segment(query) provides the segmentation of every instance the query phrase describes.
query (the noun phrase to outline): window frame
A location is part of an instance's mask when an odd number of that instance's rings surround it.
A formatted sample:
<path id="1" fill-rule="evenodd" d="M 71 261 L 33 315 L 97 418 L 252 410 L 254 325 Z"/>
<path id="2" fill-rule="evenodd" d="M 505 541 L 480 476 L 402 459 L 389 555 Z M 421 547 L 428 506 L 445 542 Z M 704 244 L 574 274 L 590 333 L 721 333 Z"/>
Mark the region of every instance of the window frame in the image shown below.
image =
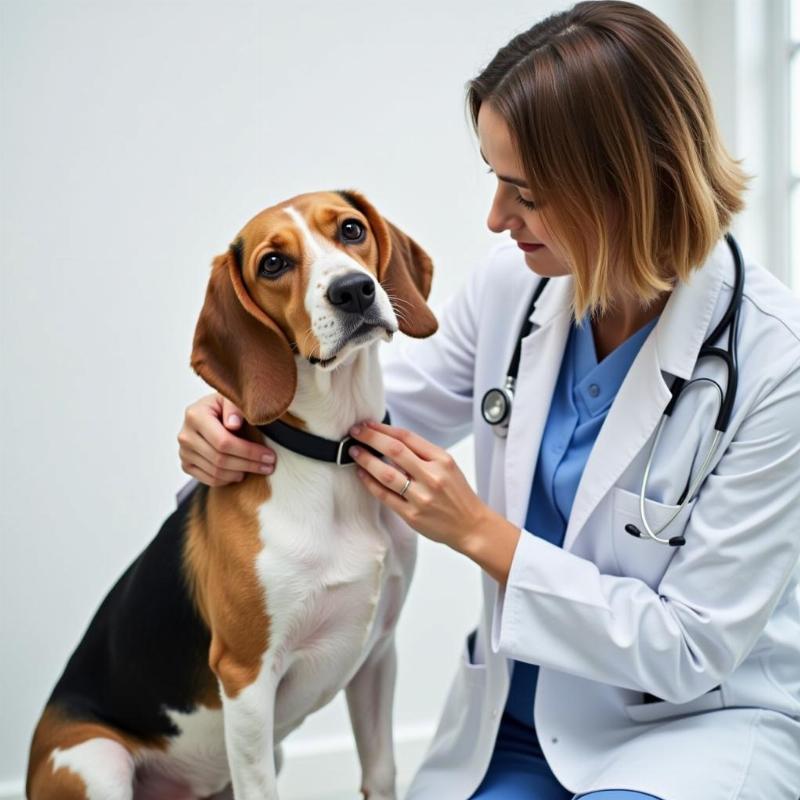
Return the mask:
<path id="1" fill-rule="evenodd" d="M 790 146 L 791 142 L 791 121 L 790 73 L 793 59 L 799 57 L 800 43 L 792 42 L 791 25 L 791 0 L 766 3 L 768 37 L 773 46 L 769 48 L 768 77 L 767 87 L 770 124 L 768 136 L 770 153 L 769 200 L 770 238 L 769 247 L 771 271 L 797 293 L 800 289 L 800 276 L 797 263 L 797 253 L 792 251 L 798 244 L 797 237 L 792 235 L 790 220 L 790 207 L 796 187 L 800 184 L 800 176 L 792 175 Z"/>
<path id="2" fill-rule="evenodd" d="M 797 19 L 792 20 L 792 0 L 784 0 L 786 29 L 788 33 L 786 47 L 786 103 L 788 120 L 786 127 L 786 160 L 788 180 L 787 193 L 787 227 L 786 231 L 787 245 L 787 270 L 789 274 L 789 284 L 796 293 L 800 294 L 800 225 L 795 224 L 800 213 L 800 163 L 792 164 L 791 142 L 800 140 L 800 37 L 800 23 L 800 0 L 795 0 L 793 12 Z M 792 86 L 792 73 L 795 66 L 797 85 Z M 793 130 L 793 122 L 798 128 Z M 795 30 L 791 31 L 793 21 Z"/>

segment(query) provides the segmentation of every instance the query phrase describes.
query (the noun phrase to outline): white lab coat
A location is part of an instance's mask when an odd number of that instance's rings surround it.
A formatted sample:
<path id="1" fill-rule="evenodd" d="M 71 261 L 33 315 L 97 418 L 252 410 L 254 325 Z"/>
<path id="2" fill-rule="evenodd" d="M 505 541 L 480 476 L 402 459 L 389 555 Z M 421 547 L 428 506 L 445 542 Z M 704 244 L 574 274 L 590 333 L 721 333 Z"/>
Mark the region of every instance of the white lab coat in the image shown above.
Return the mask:
<path id="1" fill-rule="evenodd" d="M 639 523 L 638 492 L 648 448 L 670 394 L 671 376 L 709 375 L 726 384 L 725 368 L 717 358 L 695 362 L 700 345 L 729 304 L 734 276 L 733 259 L 722 238 L 705 264 L 674 292 L 634 361 L 608 413 L 580 480 L 562 548 L 522 530 L 505 589 L 483 572 L 483 609 L 472 639 L 473 659 L 465 641 L 433 740 L 406 800 L 465 800 L 477 788 L 487 769 L 508 690 L 513 658 L 541 665 L 533 708 L 541 747 L 557 779 L 573 793 L 610 788 L 638 789 L 668 800 L 796 800 L 800 795 L 800 379 L 800 302 L 764 268 L 747 262 L 739 341 L 739 387 L 731 421 L 709 475 L 698 494 L 661 536 L 685 533 L 686 546 L 676 548 L 634 538 L 623 530 L 627 522 Z M 445 448 L 474 431 L 477 493 L 493 508 L 523 528 L 537 455 L 570 323 L 571 277 L 553 278 L 533 311 L 533 329 L 523 343 L 509 438 L 497 438 L 481 417 L 481 398 L 488 389 L 502 384 L 537 277 L 527 266 L 519 249 L 510 242 L 499 245 L 473 270 L 463 288 L 436 309 L 441 329 L 428 340 L 403 339 L 383 348 L 386 400 L 394 425 L 409 428 Z M 662 434 L 647 488 L 647 519 L 658 525 L 669 516 L 691 470 L 698 468 L 711 440 L 717 400 L 713 388 L 701 383 L 687 389 Z M 664 700 L 643 704 L 643 691 Z"/>

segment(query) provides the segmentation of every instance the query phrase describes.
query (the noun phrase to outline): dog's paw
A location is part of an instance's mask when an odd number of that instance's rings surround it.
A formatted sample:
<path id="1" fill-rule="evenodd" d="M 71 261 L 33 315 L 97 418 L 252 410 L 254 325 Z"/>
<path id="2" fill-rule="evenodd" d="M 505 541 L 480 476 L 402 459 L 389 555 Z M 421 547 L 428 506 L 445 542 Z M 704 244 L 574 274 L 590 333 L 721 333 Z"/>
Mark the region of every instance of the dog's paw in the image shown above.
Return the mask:
<path id="1" fill-rule="evenodd" d="M 371 790 L 361 787 L 360 790 L 364 800 L 397 800 L 396 794 L 393 790 L 389 792 L 373 790 Z"/>

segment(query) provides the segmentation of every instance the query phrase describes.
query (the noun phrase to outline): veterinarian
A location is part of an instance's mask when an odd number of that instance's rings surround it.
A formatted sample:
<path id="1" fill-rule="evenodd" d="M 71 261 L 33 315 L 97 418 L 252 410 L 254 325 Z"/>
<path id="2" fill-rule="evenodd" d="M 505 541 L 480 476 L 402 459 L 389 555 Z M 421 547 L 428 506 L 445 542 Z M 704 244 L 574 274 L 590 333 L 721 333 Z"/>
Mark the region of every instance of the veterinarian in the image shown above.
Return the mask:
<path id="1" fill-rule="evenodd" d="M 800 308 L 791 293 L 758 264 L 737 262 L 736 242 L 725 237 L 748 180 L 722 146 L 705 84 L 691 55 L 668 27 L 641 6 L 602 1 L 579 4 L 514 37 L 468 86 L 467 100 L 484 160 L 498 180 L 487 223 L 492 232 L 510 234 L 436 311 L 440 330 L 428 340 L 403 339 L 386 348 L 385 388 L 392 425 L 364 424 L 351 435 L 389 457 L 387 462 L 362 449 L 356 466 L 368 490 L 423 535 L 461 552 L 482 567 L 484 605 L 478 626 L 466 639 L 435 736 L 409 791 L 410 800 L 521 799 L 799 800 L 800 794 Z M 183 470 L 204 483 L 218 485 L 275 467 L 274 452 L 234 436 L 241 412 L 216 393 L 189 406 L 179 438 Z M 445 448 L 474 433 L 477 495 Z"/>

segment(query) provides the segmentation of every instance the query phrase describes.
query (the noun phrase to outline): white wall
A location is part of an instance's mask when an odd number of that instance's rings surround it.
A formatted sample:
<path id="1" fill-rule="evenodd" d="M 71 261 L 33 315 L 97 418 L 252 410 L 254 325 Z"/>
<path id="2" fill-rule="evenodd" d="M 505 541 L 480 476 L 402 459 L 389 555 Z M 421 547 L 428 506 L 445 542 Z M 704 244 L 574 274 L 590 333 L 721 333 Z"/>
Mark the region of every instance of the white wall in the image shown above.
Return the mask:
<path id="1" fill-rule="evenodd" d="M 295 193 L 326 188 L 358 187 L 390 218 L 428 249 L 437 265 L 432 302 L 442 301 L 497 238 L 484 227 L 494 178 L 486 174 L 464 112 L 464 86 L 511 36 L 566 4 L 526 0 L 380 3 L 176 2 L 5 0 L 0 5 L 0 127 L 1 239 L 2 442 L 0 593 L 0 798 L 19 794 L 30 734 L 42 705 L 103 594 L 174 507 L 174 493 L 183 481 L 175 440 L 186 405 L 208 390 L 189 368 L 190 345 L 213 255 L 223 250 L 243 222 L 258 210 Z M 395 708 L 401 775 L 407 781 L 432 731 L 465 633 L 478 621 L 479 568 L 421 536 L 418 572 L 399 630 L 400 670 Z M 358 775 L 342 696 L 292 735 L 283 796 L 310 798 L 343 788 L 353 795 Z M 736 124 L 732 83 L 711 26 L 700 26 L 710 13 L 728 36 L 732 2 L 644 2 L 673 26 L 699 58 L 722 110 L 723 129 L 732 139 Z M 472 481 L 470 440 L 454 450 Z"/>

